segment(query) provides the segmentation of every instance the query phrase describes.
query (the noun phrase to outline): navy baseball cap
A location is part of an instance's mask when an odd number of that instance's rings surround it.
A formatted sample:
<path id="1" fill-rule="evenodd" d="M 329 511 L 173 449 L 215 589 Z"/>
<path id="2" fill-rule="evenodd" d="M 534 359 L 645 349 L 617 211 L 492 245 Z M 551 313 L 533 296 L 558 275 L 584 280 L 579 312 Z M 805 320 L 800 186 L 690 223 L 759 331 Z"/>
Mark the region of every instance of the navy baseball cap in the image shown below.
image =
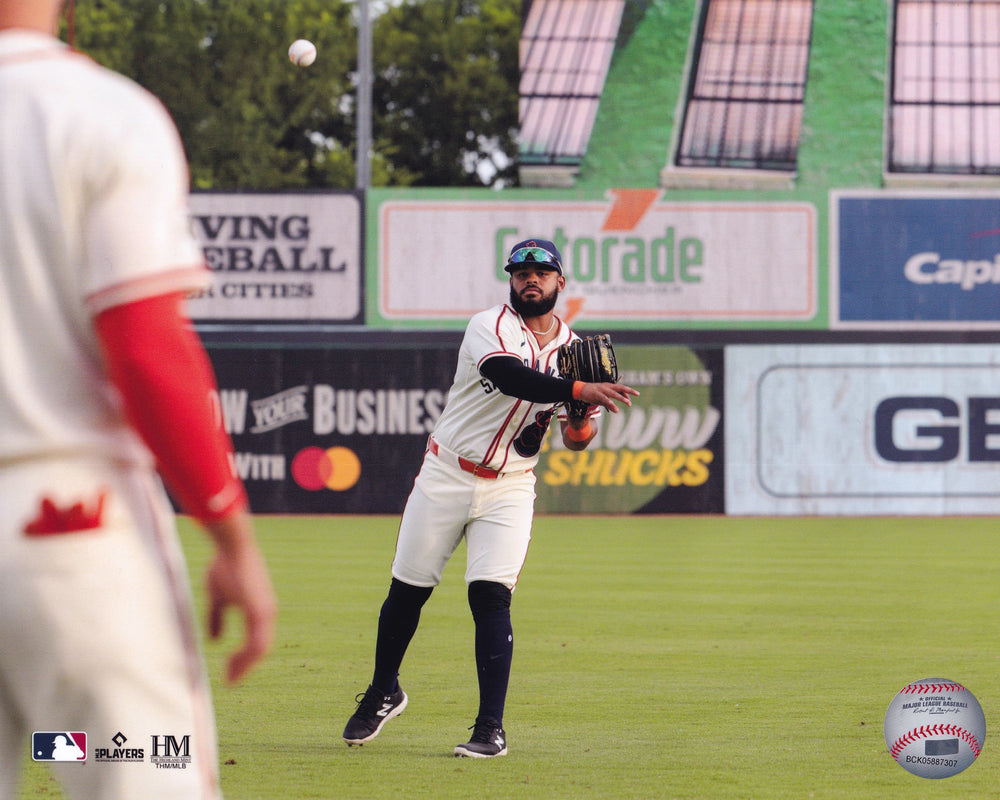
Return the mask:
<path id="1" fill-rule="evenodd" d="M 505 270 L 511 272 L 527 264 L 555 270 L 559 275 L 563 274 L 560 252 L 553 242 L 541 239 L 528 239 L 515 244 L 511 250 Z"/>

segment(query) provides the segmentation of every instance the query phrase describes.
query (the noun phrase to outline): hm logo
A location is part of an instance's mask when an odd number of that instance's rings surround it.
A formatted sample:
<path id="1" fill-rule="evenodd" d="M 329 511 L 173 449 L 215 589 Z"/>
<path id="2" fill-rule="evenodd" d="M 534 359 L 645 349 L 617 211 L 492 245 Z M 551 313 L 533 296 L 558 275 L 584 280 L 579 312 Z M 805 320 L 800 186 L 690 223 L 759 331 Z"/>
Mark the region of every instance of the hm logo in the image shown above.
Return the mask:
<path id="1" fill-rule="evenodd" d="M 175 737 L 171 735 L 165 735 L 161 737 L 156 735 L 152 735 L 152 756 L 179 757 L 189 757 L 189 735 L 185 735 L 179 740 Z M 160 752 L 162 746 L 163 753 Z"/>

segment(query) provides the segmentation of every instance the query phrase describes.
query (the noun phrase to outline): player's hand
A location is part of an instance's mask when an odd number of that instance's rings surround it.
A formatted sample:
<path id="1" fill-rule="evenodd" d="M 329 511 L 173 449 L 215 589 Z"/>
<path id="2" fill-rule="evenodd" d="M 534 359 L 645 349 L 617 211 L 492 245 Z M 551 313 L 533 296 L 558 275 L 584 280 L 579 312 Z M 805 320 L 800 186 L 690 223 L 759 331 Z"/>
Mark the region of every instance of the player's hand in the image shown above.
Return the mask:
<path id="1" fill-rule="evenodd" d="M 617 383 L 584 383 L 578 399 L 590 405 L 599 405 L 616 414 L 619 410 L 617 403 L 622 403 L 627 406 L 632 406 L 631 396 L 639 396 L 638 391 L 626 385 Z"/>
<path id="2" fill-rule="evenodd" d="M 248 514 L 241 513 L 210 525 L 218 547 L 207 574 L 207 587 L 209 602 L 209 634 L 214 640 L 223 634 L 225 612 L 231 605 L 239 610 L 244 619 L 244 639 L 239 649 L 230 656 L 226 671 L 226 680 L 230 683 L 237 683 L 270 651 L 274 638 L 277 613 L 277 602 L 266 565 L 253 536 Z"/>

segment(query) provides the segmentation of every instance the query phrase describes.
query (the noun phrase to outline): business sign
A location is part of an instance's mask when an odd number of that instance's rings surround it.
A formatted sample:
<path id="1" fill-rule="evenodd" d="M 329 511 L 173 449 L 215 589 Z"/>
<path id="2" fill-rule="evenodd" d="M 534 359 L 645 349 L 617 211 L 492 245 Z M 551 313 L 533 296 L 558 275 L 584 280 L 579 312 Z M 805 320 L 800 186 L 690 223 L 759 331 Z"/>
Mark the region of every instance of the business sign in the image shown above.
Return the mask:
<path id="1" fill-rule="evenodd" d="M 897 329 L 1000 328 L 1000 198 L 994 193 L 938 193 L 934 194 L 846 192 L 833 194 L 831 244 L 831 327 Z"/>
<path id="2" fill-rule="evenodd" d="M 421 463 L 428 436 L 442 410 L 454 371 L 458 347 L 396 348 L 326 348 L 246 349 L 208 348 L 219 384 L 218 405 L 220 420 L 234 442 L 234 469 L 245 482 L 254 513 L 397 513 L 401 511 Z"/>
<path id="3" fill-rule="evenodd" d="M 730 514 L 993 514 L 1000 511 L 1000 346 L 878 346 L 737 346 L 726 348 L 726 508 Z"/>
<path id="4" fill-rule="evenodd" d="M 816 214 L 811 203 L 725 202 L 663 202 L 658 190 L 617 190 L 596 201 L 397 199 L 384 199 L 378 207 L 378 244 L 369 259 L 370 284 L 377 287 L 369 321 L 420 323 L 467 320 L 476 311 L 507 299 L 509 275 L 502 270 L 512 244 L 532 236 L 550 239 L 561 249 L 567 282 L 556 312 L 577 324 L 648 326 L 691 323 L 817 322 Z"/>
<path id="5" fill-rule="evenodd" d="M 214 279 L 206 290 L 189 298 L 188 311 L 195 321 L 273 321 L 359 323 L 362 319 L 361 242 L 361 196 L 351 193 L 284 192 L 280 193 L 194 193 L 191 198 L 192 225 Z"/>

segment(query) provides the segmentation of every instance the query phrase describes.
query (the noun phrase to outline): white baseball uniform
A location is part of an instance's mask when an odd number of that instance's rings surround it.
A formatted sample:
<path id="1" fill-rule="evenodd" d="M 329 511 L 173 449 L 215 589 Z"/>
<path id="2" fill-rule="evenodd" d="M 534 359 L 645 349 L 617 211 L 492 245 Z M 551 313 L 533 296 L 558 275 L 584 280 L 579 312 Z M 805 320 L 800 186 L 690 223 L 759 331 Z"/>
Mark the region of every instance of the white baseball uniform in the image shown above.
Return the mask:
<path id="1" fill-rule="evenodd" d="M 492 581 L 514 588 L 528 549 L 535 496 L 534 468 L 550 423 L 561 404 L 539 404 L 505 395 L 480 374 L 480 366 L 491 357 L 516 357 L 534 370 L 557 375 L 557 348 L 577 337 L 560 319 L 556 337 L 542 348 L 518 314 L 508 305 L 502 304 L 474 315 L 469 322 L 459 352 L 455 376 L 445 408 L 439 418 L 401 520 L 392 572 L 395 578 L 415 586 L 432 587 L 440 582 L 444 567 L 464 535 L 469 553 L 465 581 Z"/>
<path id="2" fill-rule="evenodd" d="M 88 763 L 56 765 L 72 798 L 217 798 L 214 720 L 191 617 L 190 596 L 170 505 L 145 447 L 131 429 L 104 373 L 91 319 L 102 310 L 163 293 L 200 287 L 208 279 L 197 244 L 189 232 L 186 204 L 188 174 L 181 144 L 169 115 L 151 95 L 43 34 L 0 30 L 0 499 L 0 785 L 0 798 L 11 797 L 32 730 L 85 731 L 91 748 L 112 748 L 117 733 L 127 737 L 127 748 L 144 749 L 144 763 Z M 155 749 L 167 756 L 167 737 L 187 747 L 185 768 L 159 768 L 150 761 Z"/>

